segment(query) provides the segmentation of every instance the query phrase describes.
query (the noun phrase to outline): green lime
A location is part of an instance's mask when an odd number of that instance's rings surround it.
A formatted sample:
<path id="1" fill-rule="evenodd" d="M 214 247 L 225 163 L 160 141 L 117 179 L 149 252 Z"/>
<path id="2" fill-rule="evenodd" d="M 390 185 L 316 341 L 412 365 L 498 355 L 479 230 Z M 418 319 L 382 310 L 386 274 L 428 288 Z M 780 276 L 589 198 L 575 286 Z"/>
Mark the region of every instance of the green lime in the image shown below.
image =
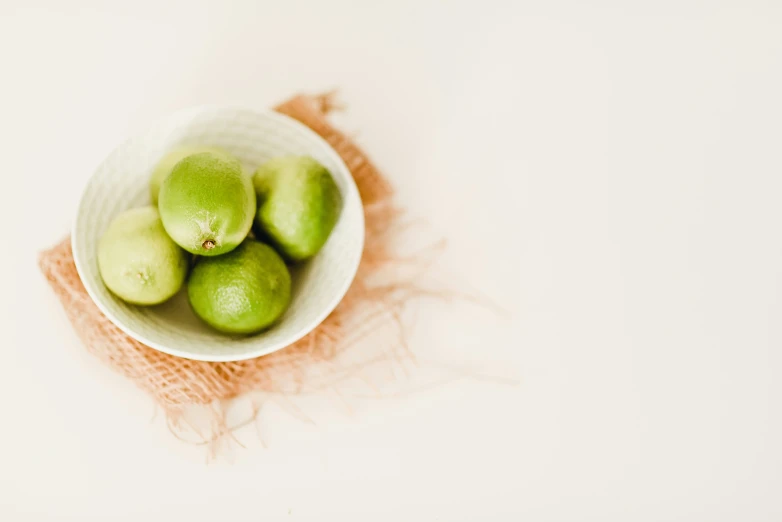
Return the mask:
<path id="1" fill-rule="evenodd" d="M 155 167 L 150 179 L 150 196 L 153 205 L 157 205 L 160 187 L 163 181 L 177 163 L 186 157 L 190 155 L 202 152 L 212 152 L 220 154 L 228 154 L 220 149 L 214 147 L 187 145 L 173 149 L 162 158 Z"/>
<path id="2" fill-rule="evenodd" d="M 291 296 L 291 277 L 283 260 L 270 246 L 248 238 L 238 247 L 225 255 L 200 259 L 193 269 L 187 285 L 189 301 L 196 315 L 212 327 L 225 333 L 249 334 L 265 329 L 277 320 L 288 306 Z"/>
<path id="3" fill-rule="evenodd" d="M 227 155 L 206 152 L 187 156 L 176 164 L 170 174 L 164 178 L 160 191 L 158 206 L 164 227 L 171 238 L 184 249 L 194 254 L 205 256 L 214 256 L 230 252 L 244 240 L 251 228 L 256 207 L 256 201 L 251 179 L 243 170 L 239 161 Z"/>
<path id="4" fill-rule="evenodd" d="M 258 201 L 258 208 L 255 220 L 255 230 L 258 236 L 266 238 L 275 245 L 282 255 L 292 261 L 301 261 L 314 256 L 326 242 L 338 219 L 341 202 L 340 193 L 328 169 L 310 157 L 287 156 L 274 159 L 261 166 L 254 174 L 253 181 Z"/>
<path id="5" fill-rule="evenodd" d="M 157 209 L 150 207 L 132 209 L 122 213 L 113 220 L 98 243 L 98 267 L 102 279 L 111 292 L 127 302 L 142 305 L 151 305 L 160 303 L 172 297 L 181 287 L 186 277 L 189 263 L 188 255 L 165 232 Z"/>

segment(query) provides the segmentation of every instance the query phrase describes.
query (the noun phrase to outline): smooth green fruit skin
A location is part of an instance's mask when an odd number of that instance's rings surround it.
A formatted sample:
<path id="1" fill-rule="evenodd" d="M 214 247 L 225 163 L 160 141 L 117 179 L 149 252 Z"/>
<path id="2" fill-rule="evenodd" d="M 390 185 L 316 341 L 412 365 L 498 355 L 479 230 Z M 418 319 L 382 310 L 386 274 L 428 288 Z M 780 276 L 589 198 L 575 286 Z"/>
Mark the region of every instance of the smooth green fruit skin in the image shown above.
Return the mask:
<path id="1" fill-rule="evenodd" d="M 238 247 L 226 255 L 201 259 L 193 269 L 187 285 L 189 301 L 196 315 L 212 327 L 222 332 L 236 334 L 249 334 L 258 332 L 270 326 L 284 313 L 291 300 L 291 276 L 283 260 L 275 250 L 266 244 L 248 238 Z"/>
<path id="2" fill-rule="evenodd" d="M 98 243 L 98 265 L 101 278 L 112 293 L 127 302 L 140 305 L 152 305 L 162 303 L 178 292 L 186 278 L 189 264 L 189 256 L 165 232 L 157 209 L 152 206 L 128 210 L 115 218 L 110 224 Z"/>
<path id="3" fill-rule="evenodd" d="M 253 228 L 257 235 L 272 242 L 284 257 L 291 261 L 303 261 L 315 255 L 326 242 L 338 219 L 341 205 L 341 195 L 329 171 L 315 160 L 309 157 L 286 156 L 274 159 L 261 166 L 254 174 L 253 182 L 258 202 L 258 208 Z"/>
<path id="4" fill-rule="evenodd" d="M 188 156 L 177 163 L 170 174 L 164 178 L 160 191 L 158 206 L 166 232 L 176 243 L 189 252 L 203 256 L 217 256 L 231 251 L 245 239 L 251 228 L 256 208 L 256 200 L 251 179 L 243 170 L 240 162 L 229 156 L 206 152 Z"/>
<path id="5" fill-rule="evenodd" d="M 186 145 L 174 149 L 165 155 L 158 163 L 153 171 L 150 181 L 150 197 L 153 205 L 157 206 L 160 188 L 163 181 L 177 163 L 186 157 L 193 154 L 204 152 L 211 152 L 219 154 L 227 154 L 224 150 L 213 147 L 203 146 Z"/>

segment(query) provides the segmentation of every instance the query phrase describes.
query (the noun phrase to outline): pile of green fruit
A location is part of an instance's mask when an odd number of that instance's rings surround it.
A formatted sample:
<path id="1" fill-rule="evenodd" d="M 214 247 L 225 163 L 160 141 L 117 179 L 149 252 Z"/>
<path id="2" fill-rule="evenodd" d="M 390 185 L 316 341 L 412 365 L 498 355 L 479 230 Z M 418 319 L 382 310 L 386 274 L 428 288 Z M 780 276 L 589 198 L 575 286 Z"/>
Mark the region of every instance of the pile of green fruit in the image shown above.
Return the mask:
<path id="1" fill-rule="evenodd" d="M 244 171 L 240 162 L 224 151 L 211 147 L 184 147 L 169 153 L 155 168 L 150 181 L 150 194 L 154 205 L 125 211 L 111 222 L 98 244 L 98 265 L 102 280 L 111 292 L 128 303 L 139 305 L 157 305 L 174 296 L 186 282 L 188 299 L 195 314 L 206 323 L 219 331 L 236 334 L 250 334 L 266 329 L 282 316 L 291 300 L 291 279 L 289 264 L 305 261 L 315 255 L 325 243 L 336 224 L 341 203 L 340 193 L 329 171 L 321 164 L 308 156 L 286 156 L 273 159 L 264 164 L 251 176 Z"/>

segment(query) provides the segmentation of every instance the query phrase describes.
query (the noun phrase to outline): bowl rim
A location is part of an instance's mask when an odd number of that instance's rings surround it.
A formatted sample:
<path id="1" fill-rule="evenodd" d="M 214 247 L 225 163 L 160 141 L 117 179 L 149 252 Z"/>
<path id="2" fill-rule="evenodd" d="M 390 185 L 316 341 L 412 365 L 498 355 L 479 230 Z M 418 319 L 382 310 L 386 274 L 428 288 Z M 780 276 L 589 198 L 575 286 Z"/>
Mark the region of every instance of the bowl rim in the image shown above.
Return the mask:
<path id="1" fill-rule="evenodd" d="M 75 265 L 80 279 L 92 301 L 109 321 L 130 337 L 149 347 L 170 355 L 186 359 L 210 362 L 226 362 L 247 360 L 267 355 L 285 348 L 300 340 L 315 329 L 330 315 L 343 299 L 355 279 L 363 254 L 366 233 L 363 201 L 357 187 L 352 173 L 342 158 L 325 139 L 305 124 L 291 117 L 271 109 L 262 109 L 233 105 L 211 104 L 200 104 L 171 112 L 161 117 L 153 119 L 146 127 L 121 141 L 105 155 L 84 184 L 77 206 L 76 216 L 71 225 L 71 246 Z M 351 259 L 345 260 L 350 266 L 349 274 L 321 312 L 289 338 L 267 344 L 263 349 L 249 350 L 241 355 L 212 353 L 208 354 L 196 354 L 169 347 L 150 339 L 128 327 L 118 318 L 113 315 L 103 303 L 85 275 L 87 271 L 85 260 L 81 256 L 81 249 L 76 231 L 80 225 L 84 201 L 88 189 L 105 163 L 117 150 L 128 145 L 157 126 L 172 118 L 183 117 L 188 113 L 197 114 L 206 111 L 238 111 L 251 113 L 276 120 L 282 124 L 294 127 L 322 144 L 326 153 L 347 173 L 346 193 L 350 197 L 355 197 L 361 210 L 357 214 L 360 221 L 358 228 L 360 234 L 359 246 Z"/>

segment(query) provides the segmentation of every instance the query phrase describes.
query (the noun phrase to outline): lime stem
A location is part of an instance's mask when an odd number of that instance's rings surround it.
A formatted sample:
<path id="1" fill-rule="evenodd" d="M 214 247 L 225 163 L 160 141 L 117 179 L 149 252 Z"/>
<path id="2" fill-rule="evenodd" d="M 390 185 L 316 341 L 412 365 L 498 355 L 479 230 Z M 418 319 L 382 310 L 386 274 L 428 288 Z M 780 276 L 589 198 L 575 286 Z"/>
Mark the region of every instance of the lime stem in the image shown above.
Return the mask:
<path id="1" fill-rule="evenodd" d="M 209 250 L 213 249 L 216 245 L 215 241 L 211 239 L 207 239 L 202 243 L 202 247 L 207 250 Z"/>

